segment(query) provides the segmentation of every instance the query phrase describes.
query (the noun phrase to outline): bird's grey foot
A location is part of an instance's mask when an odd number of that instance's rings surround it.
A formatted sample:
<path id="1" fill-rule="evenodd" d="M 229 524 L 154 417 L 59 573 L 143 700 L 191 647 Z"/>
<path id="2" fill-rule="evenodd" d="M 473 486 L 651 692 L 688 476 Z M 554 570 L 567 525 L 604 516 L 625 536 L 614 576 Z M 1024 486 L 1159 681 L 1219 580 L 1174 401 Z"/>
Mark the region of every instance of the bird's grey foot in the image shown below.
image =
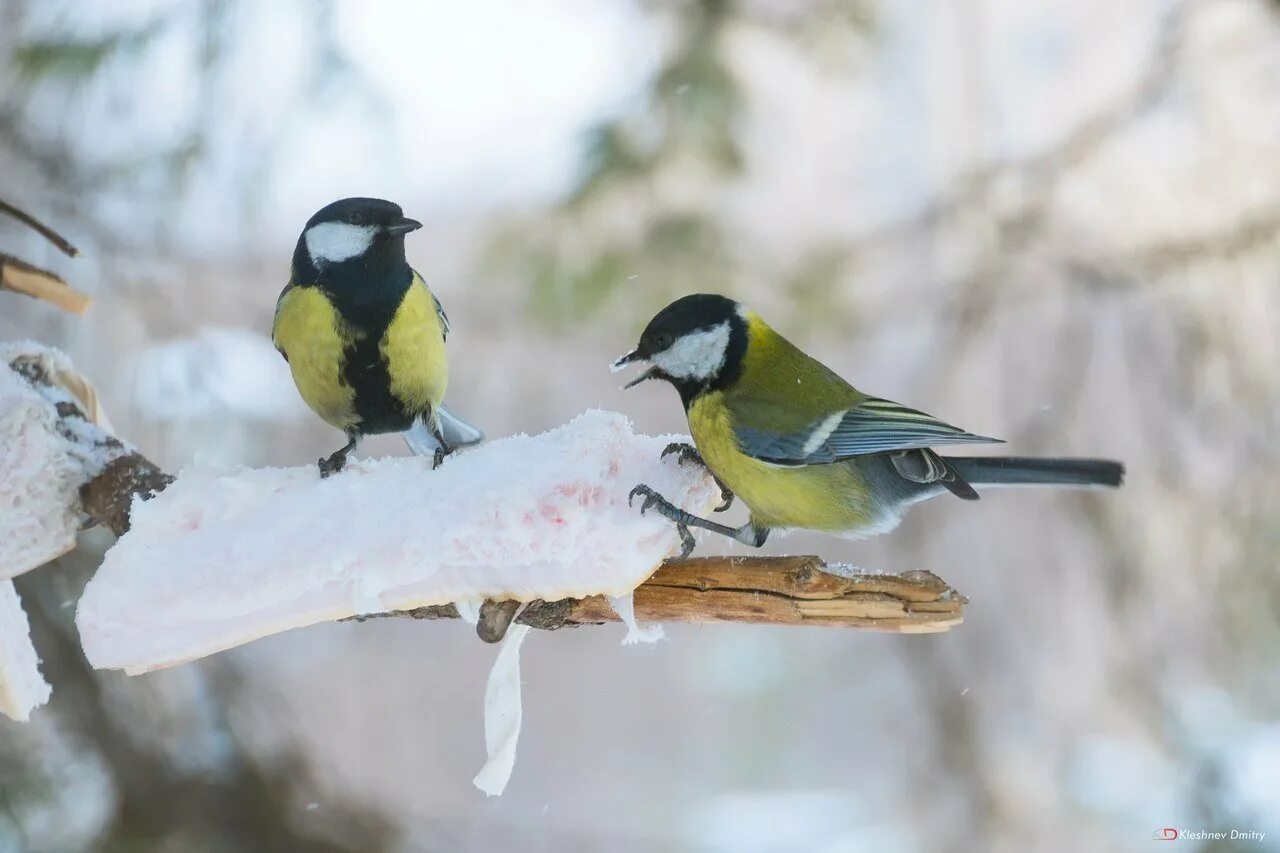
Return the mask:
<path id="1" fill-rule="evenodd" d="M 694 445 L 686 442 L 672 442 L 665 447 L 660 457 L 665 459 L 668 455 L 677 454 L 677 462 L 682 465 L 688 462 L 692 462 L 704 468 L 706 465 L 700 454 Z"/>
<path id="2" fill-rule="evenodd" d="M 720 534 L 755 547 L 762 545 L 768 534 L 768 530 L 758 530 L 749 523 L 738 528 L 734 528 L 701 518 L 677 507 L 646 485 L 641 483 L 631 490 L 628 497 L 628 502 L 630 506 L 636 496 L 643 495 L 644 499 L 641 508 L 642 515 L 651 508 L 675 524 L 682 541 L 681 559 L 687 558 L 694 550 L 695 542 L 688 528 L 696 527 Z"/>
<path id="3" fill-rule="evenodd" d="M 641 515 L 651 508 L 655 508 L 657 512 L 673 522 L 681 539 L 682 547 L 679 559 L 685 559 L 693 552 L 696 543 L 687 525 L 687 519 L 695 517 L 673 505 L 647 485 L 641 484 L 631 490 L 628 496 L 628 505 L 632 507 L 634 498 L 639 495 L 644 495 L 644 501 L 641 507 Z"/>
<path id="4" fill-rule="evenodd" d="M 442 431 L 438 425 L 428 425 L 431 431 L 433 436 L 439 445 L 434 452 L 432 469 L 434 470 L 440 467 L 445 457 L 455 451 L 455 448 L 447 443 L 444 438 Z"/>
<path id="5" fill-rule="evenodd" d="M 318 466 L 321 478 L 326 478 L 343 470 L 347 461 L 348 454 L 354 450 L 358 442 L 357 438 L 351 437 L 346 445 L 326 458 L 318 459 Z"/>
<path id="6" fill-rule="evenodd" d="M 674 442 L 667 445 L 659 458 L 664 458 L 672 453 L 677 454 L 678 464 L 692 463 L 701 467 L 711 475 L 721 492 L 722 503 L 714 508 L 713 512 L 724 512 L 732 506 L 735 495 L 708 467 L 698 451 L 693 445 L 685 442 Z"/>

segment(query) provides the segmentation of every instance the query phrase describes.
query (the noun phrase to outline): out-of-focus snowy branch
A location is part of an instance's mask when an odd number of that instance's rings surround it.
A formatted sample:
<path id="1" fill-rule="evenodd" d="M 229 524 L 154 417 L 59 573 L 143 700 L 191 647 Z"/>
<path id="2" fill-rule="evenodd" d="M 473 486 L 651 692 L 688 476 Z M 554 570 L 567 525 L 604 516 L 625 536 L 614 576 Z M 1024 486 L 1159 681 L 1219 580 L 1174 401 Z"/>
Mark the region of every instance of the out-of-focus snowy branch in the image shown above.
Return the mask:
<path id="1" fill-rule="evenodd" d="M 92 303 L 88 296 L 73 289 L 59 276 L 52 272 L 7 254 L 0 253 L 0 290 L 9 290 L 46 301 L 64 310 L 82 315 Z M 73 258 L 79 251 L 60 234 L 28 213 L 0 199 L 0 213 L 14 219 L 35 231 L 64 253 Z"/>
<path id="2" fill-rule="evenodd" d="M 102 463 L 80 488 L 80 510 L 91 519 L 120 536 L 129 529 L 129 508 L 134 496 L 151 496 L 171 483 L 173 479 L 136 451 L 119 440 L 82 409 L 80 401 L 71 395 L 49 372 L 46 364 L 39 357 L 23 355 L 11 360 L 10 367 L 53 405 L 58 416 L 56 428 L 61 435 L 84 449 L 87 457 L 95 457 Z"/>

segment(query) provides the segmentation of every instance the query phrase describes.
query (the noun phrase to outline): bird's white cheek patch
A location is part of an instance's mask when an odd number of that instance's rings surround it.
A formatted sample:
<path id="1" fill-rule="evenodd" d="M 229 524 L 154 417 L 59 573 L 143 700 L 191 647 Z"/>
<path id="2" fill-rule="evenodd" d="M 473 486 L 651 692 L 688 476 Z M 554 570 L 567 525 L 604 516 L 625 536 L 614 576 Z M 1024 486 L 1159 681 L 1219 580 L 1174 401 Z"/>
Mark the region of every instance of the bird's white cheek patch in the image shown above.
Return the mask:
<path id="1" fill-rule="evenodd" d="M 717 374 L 724 366 L 730 335 L 730 327 L 727 321 L 712 328 L 684 335 L 666 350 L 653 356 L 652 361 L 665 372 L 674 377 L 684 379 L 707 379 Z"/>
<path id="2" fill-rule="evenodd" d="M 318 265 L 340 262 L 358 256 L 366 251 L 372 243 L 376 232 L 376 226 L 358 226 L 345 223 L 328 222 L 314 225 L 305 232 L 305 240 L 308 252 L 313 263 Z"/>

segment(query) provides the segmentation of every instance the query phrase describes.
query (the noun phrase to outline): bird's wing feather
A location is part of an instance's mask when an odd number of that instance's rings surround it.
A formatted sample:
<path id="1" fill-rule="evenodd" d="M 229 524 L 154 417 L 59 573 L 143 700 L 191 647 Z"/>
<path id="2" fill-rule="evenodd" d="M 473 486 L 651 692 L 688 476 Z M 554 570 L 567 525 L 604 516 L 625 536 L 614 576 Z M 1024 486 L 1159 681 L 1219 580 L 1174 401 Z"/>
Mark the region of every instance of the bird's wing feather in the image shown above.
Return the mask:
<path id="1" fill-rule="evenodd" d="M 732 399 L 728 402 L 739 447 L 746 455 L 778 465 L 803 465 L 829 463 L 855 456 L 964 443 L 995 443 L 1001 440 L 970 433 L 919 411 L 883 399 L 867 397 L 853 407 L 829 412 L 794 429 L 777 429 L 794 418 L 770 409 L 778 409 L 778 403 L 750 398 Z"/>
<path id="2" fill-rule="evenodd" d="M 275 339 L 281 308 L 287 294 L 294 290 L 295 284 L 291 279 L 282 290 L 278 297 L 273 315 L 272 332 L 272 339 L 278 352 L 288 361 L 288 357 L 285 351 Z"/>
<path id="3" fill-rule="evenodd" d="M 450 330 L 450 323 L 441 303 L 438 298 L 432 293 L 435 308 L 440 321 L 443 335 L 447 341 L 447 336 Z"/>
<path id="4" fill-rule="evenodd" d="M 413 275 L 431 295 L 433 300 L 436 313 L 439 319 L 443 338 L 446 340 L 450 329 L 450 324 L 446 313 L 439 299 L 426 283 L 421 274 L 413 269 Z"/>

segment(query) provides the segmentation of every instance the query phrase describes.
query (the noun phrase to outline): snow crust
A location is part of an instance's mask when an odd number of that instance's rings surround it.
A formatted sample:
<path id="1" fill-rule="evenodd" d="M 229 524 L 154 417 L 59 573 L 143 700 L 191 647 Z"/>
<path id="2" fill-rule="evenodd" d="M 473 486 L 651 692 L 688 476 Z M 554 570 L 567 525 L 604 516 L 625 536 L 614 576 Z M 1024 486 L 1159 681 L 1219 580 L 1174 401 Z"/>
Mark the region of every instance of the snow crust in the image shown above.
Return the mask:
<path id="1" fill-rule="evenodd" d="M 659 456 L 672 437 L 637 436 L 623 415 L 592 410 L 561 427 L 534 437 L 522 435 L 497 440 L 450 458 L 435 472 L 419 457 L 353 461 L 342 474 L 321 481 L 314 466 L 284 469 L 187 469 L 158 497 L 133 505 L 131 530 L 111 549 L 80 600 L 77 621 L 87 658 L 97 668 L 118 668 L 134 674 L 191 660 L 284 630 L 362 613 L 483 599 L 549 600 L 598 594 L 624 596 L 646 579 L 663 559 L 679 552 L 679 538 L 668 520 L 627 506 L 629 489 L 643 481 L 691 512 L 707 512 L 719 495 L 705 472 Z"/>
<path id="2" fill-rule="evenodd" d="M 32 343 L 0 343 L 0 579 L 11 578 L 42 565 L 72 549 L 80 526 L 78 489 L 87 480 L 99 472 L 113 453 L 99 445 L 104 432 L 80 419 L 59 420 L 55 404 L 72 401 L 84 411 L 86 404 L 58 386 L 38 390 L 9 366 L 18 357 L 33 357 L 52 379 L 71 379 L 87 390 L 88 386 L 72 369 L 70 361 L 58 351 Z"/>
<path id="3" fill-rule="evenodd" d="M 28 721 L 31 711 L 47 703 L 52 689 L 39 672 L 37 654 L 30 639 L 28 622 L 13 585 L 10 580 L 0 580 L 0 712 L 16 721 Z"/>

